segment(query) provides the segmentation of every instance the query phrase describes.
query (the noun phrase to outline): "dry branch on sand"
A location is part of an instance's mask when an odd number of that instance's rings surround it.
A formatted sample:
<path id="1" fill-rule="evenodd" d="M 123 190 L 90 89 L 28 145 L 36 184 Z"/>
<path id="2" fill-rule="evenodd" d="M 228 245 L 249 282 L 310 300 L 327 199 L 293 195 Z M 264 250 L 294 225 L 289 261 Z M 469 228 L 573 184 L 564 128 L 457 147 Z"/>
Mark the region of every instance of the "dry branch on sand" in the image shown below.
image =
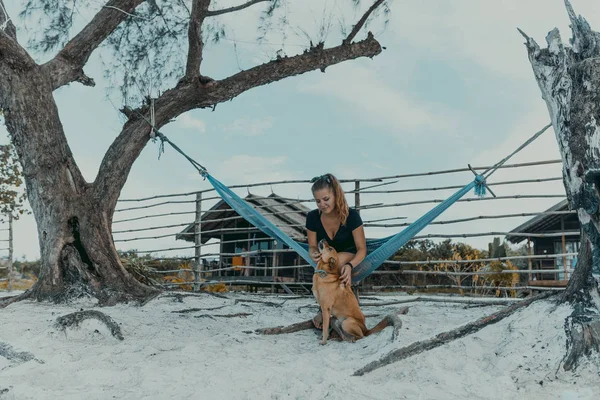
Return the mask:
<path id="1" fill-rule="evenodd" d="M 255 333 L 266 335 L 274 335 L 291 333 L 315 328 L 312 318 L 308 320 L 283 327 L 262 328 L 255 330 Z M 385 318 L 388 320 L 388 326 L 394 326 L 394 332 L 392 336 L 393 341 L 397 336 L 398 332 L 402 325 L 399 315 L 408 313 L 408 307 L 403 307 L 396 312 L 388 314 Z M 332 327 L 334 324 L 331 324 Z"/>
<path id="2" fill-rule="evenodd" d="M 68 328 L 73 326 L 78 327 L 84 320 L 91 319 L 95 319 L 103 323 L 107 326 L 114 337 L 120 340 L 124 340 L 120 327 L 111 317 L 101 312 L 94 310 L 89 310 L 85 311 L 79 311 L 57 318 L 56 323 L 56 327 L 64 332 Z"/>
<path id="3" fill-rule="evenodd" d="M 420 353 L 437 347 L 476 332 L 488 325 L 498 322 L 518 310 L 528 306 L 535 301 L 543 299 L 556 294 L 552 292 L 546 292 L 514 304 L 502 310 L 473 322 L 469 323 L 451 331 L 443 332 L 428 340 L 416 342 L 410 345 L 392 351 L 380 359 L 372 362 L 368 364 L 354 373 L 355 376 L 361 376 L 374 370 Z"/>

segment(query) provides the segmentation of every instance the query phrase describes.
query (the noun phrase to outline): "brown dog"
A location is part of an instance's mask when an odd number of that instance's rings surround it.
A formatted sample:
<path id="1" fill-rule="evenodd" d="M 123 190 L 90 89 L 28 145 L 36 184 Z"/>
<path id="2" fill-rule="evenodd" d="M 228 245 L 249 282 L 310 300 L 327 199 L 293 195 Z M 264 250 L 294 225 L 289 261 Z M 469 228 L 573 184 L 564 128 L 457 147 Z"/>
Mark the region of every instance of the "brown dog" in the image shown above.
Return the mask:
<path id="1" fill-rule="evenodd" d="M 354 341 L 382 330 L 390 323 L 388 316 L 371 329 L 367 329 L 364 316 L 356 298 L 350 287 L 343 284 L 340 280 L 341 273 L 336 250 L 328 244 L 325 240 L 321 240 L 318 244 L 321 257 L 317 265 L 316 271 L 313 277 L 313 293 L 321 308 L 323 321 L 323 334 L 321 344 L 326 344 L 329 333 L 330 318 L 335 317 L 333 327 L 343 340 Z"/>

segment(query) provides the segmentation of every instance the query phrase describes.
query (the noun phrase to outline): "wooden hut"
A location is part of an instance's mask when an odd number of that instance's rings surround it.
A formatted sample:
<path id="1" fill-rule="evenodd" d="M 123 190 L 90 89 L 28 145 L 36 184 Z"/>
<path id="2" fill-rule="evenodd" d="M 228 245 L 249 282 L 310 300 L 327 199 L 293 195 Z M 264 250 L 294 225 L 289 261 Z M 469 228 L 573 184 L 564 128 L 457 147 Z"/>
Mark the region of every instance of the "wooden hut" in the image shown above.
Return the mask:
<path id="1" fill-rule="evenodd" d="M 546 255 L 570 253 L 575 253 L 579 251 L 580 235 L 580 224 L 576 213 L 550 214 L 554 212 L 562 212 L 569 211 L 567 199 L 565 199 L 547 210 L 545 214 L 540 214 L 512 230 L 507 237 L 507 241 L 517 244 L 526 240 L 529 254 L 540 255 Z M 529 259 L 529 270 L 564 270 L 559 272 L 537 273 L 530 274 L 529 284 L 533 286 L 566 286 L 569 276 L 567 270 L 573 268 L 577 256 L 564 256 L 564 257 L 541 259 Z M 525 233 L 546 234 L 542 237 L 530 237 L 518 234 Z"/>
<path id="2" fill-rule="evenodd" d="M 211 274 L 205 275 L 207 279 L 214 278 L 224 281 L 243 281 L 244 277 L 267 284 L 271 282 L 309 282 L 312 278 L 312 267 L 294 251 L 260 231 L 244 219 L 225 202 L 221 200 L 212 207 L 201 214 L 200 225 L 201 244 L 205 244 L 212 239 L 217 239 L 219 244 L 219 255 L 209 261 L 203 256 L 203 270 L 217 270 Z M 292 239 L 301 242 L 307 242 L 305 227 L 306 216 L 310 209 L 298 202 L 272 194 L 266 197 L 249 194 L 244 199 Z M 195 242 L 195 229 L 196 223 L 192 223 L 177 235 L 176 239 Z M 308 265 L 303 268 L 281 268 L 286 266 L 294 267 L 299 265 Z M 245 255 L 245 251 L 254 253 Z"/>

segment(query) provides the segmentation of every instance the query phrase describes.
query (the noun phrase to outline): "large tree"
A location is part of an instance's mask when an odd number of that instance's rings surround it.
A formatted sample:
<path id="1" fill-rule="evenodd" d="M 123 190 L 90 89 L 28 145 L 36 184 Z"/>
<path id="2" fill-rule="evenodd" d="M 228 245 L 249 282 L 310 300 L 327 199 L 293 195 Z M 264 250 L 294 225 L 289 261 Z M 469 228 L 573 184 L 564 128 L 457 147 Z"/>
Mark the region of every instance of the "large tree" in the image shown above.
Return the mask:
<path id="1" fill-rule="evenodd" d="M 569 1 L 565 0 L 572 31 L 571 47 L 564 46 L 558 29 L 551 30 L 546 38 L 548 47 L 543 49 L 531 38 L 521 31 L 526 40 L 526 45 L 534 74 L 548 108 L 563 162 L 563 179 L 570 208 L 577 211 L 582 233 L 577 267 L 562 297 L 563 301 L 571 302 L 574 306 L 574 312 L 565 324 L 568 336 L 569 351 L 565 359 L 564 368 L 568 370 L 575 367 L 581 355 L 600 350 L 600 300 L 597 281 L 593 272 L 600 275 L 600 62 L 600 33 L 594 31 L 583 17 L 576 15 Z"/>
<path id="2" fill-rule="evenodd" d="M 157 130 L 181 114 L 194 109 L 214 107 L 250 89 L 314 70 L 322 70 L 331 65 L 361 57 L 373 57 L 382 51 L 382 47 L 370 32 L 358 41 L 360 31 L 375 13 L 386 14 L 389 10 L 385 0 L 374 0 L 367 4 L 358 0 L 346 0 L 362 10 L 354 25 L 341 30 L 344 34 L 336 46 L 325 48 L 324 43 L 308 43 L 303 52 L 293 56 L 278 54 L 270 61 L 221 79 L 211 79 L 201 74 L 205 43 L 222 37 L 227 28 L 217 17 L 264 7 L 257 35 L 268 36 L 268 29 L 280 23 L 289 24 L 284 13 L 287 0 L 240 0 L 240 4 L 224 6 L 217 0 L 109 0 L 76 35 L 70 35 L 78 8 L 94 5 L 86 0 L 28 0 L 21 16 L 25 18 L 40 18 L 36 37 L 25 46 L 18 41 L 14 22 L 0 1 L 0 108 L 4 114 L 5 123 L 22 164 L 29 200 L 37 223 L 41 260 L 40 278 L 31 290 L 11 301 L 26 298 L 61 300 L 84 295 L 97 297 L 103 304 L 132 300 L 142 300 L 155 294 L 155 290 L 137 282 L 122 266 L 112 240 L 111 227 L 116 203 L 133 164 L 151 138 L 150 120 Z M 123 94 L 125 122 L 120 133 L 106 152 L 93 183 L 85 180 L 69 148 L 53 94 L 57 89 L 74 82 L 94 87 L 94 80 L 83 71 L 91 55 L 101 47 L 113 54 L 113 77 L 118 77 Z M 144 99 L 133 96 L 131 88 L 139 87 L 148 70 L 162 83 L 173 82 L 170 87 L 161 87 L 161 92 Z M 46 63 L 37 63 L 32 55 L 40 51 L 50 52 L 52 57 Z M 178 57 L 176 44 L 185 49 L 187 57 Z"/>

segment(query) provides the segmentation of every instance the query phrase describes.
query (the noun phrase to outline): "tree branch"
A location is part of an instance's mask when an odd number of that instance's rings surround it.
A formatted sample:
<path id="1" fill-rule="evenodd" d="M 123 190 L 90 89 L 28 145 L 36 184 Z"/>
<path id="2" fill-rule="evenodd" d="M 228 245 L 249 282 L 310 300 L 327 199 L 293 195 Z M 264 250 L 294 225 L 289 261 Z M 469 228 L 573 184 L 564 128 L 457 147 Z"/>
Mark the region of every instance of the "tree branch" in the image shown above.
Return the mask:
<path id="1" fill-rule="evenodd" d="M 93 86 L 95 82 L 83 73 L 83 68 L 93 51 L 116 29 L 120 23 L 130 16 L 137 6 L 141 4 L 146 0 L 110 0 L 78 34 L 51 60 L 42 66 L 43 69 L 52 80 L 53 89 L 56 89 L 71 82 L 76 81 L 89 86 Z"/>
<path id="2" fill-rule="evenodd" d="M 18 68 L 21 69 L 25 68 L 26 69 L 33 68 L 36 64 L 27 52 L 18 42 L 16 36 L 16 29 L 6 10 L 6 7 L 3 0 L 0 0 L 0 62 L 4 63 L 12 69 Z"/>
<path id="3" fill-rule="evenodd" d="M 16 35 L 16 29 L 11 19 L 6 10 L 6 7 L 3 0 L 0 0 L 0 29 L 7 35 L 15 41 L 17 40 Z"/>
<path id="4" fill-rule="evenodd" d="M 547 298 L 556 294 L 550 291 L 548 291 L 514 304 L 490 315 L 468 323 L 460 327 L 450 331 L 443 332 L 430 339 L 413 343 L 413 344 L 392 351 L 387 354 L 378 360 L 373 361 L 360 369 L 354 372 L 353 376 L 361 376 L 374 370 L 390 364 L 407 358 L 425 351 L 427 351 L 479 331 L 486 326 L 496 323 L 509 316 L 521 308 L 527 307 L 535 301 Z"/>
<path id="5" fill-rule="evenodd" d="M 211 0 L 193 0 L 192 8 L 188 32 L 188 40 L 189 46 L 185 77 L 189 80 L 200 75 L 200 67 L 202 60 L 203 47 L 202 32 L 201 28 L 209 7 Z"/>
<path id="6" fill-rule="evenodd" d="M 245 3 L 240 5 L 218 10 L 212 10 L 207 12 L 206 16 L 208 17 L 212 16 L 216 16 L 224 14 L 241 10 L 261 2 L 271 2 L 274 0 L 250 0 Z"/>
<path id="7" fill-rule="evenodd" d="M 199 80 L 188 81 L 184 79 L 174 88 L 167 91 L 154 101 L 155 128 L 158 129 L 186 111 L 199 108 L 210 108 L 227 101 L 250 89 L 314 70 L 324 71 L 326 67 L 361 57 L 373 57 L 382 52 L 382 47 L 369 31 L 368 37 L 362 41 L 326 49 L 320 45 L 293 57 L 279 57 L 272 61 L 238 73 L 221 81 L 214 81 L 204 84 Z M 110 214 L 114 211 L 118 197 L 133 164 L 150 138 L 150 106 L 146 105 L 138 109 L 127 111 L 128 120 L 122 131 L 109 148 L 101 164 L 93 189 L 95 198 L 107 207 L 106 211 Z"/>
<path id="8" fill-rule="evenodd" d="M 372 13 L 376 9 L 386 0 L 377 0 L 366 12 L 357 23 L 344 41 L 344 44 L 352 43 L 351 42 L 363 26 L 368 18 Z"/>

